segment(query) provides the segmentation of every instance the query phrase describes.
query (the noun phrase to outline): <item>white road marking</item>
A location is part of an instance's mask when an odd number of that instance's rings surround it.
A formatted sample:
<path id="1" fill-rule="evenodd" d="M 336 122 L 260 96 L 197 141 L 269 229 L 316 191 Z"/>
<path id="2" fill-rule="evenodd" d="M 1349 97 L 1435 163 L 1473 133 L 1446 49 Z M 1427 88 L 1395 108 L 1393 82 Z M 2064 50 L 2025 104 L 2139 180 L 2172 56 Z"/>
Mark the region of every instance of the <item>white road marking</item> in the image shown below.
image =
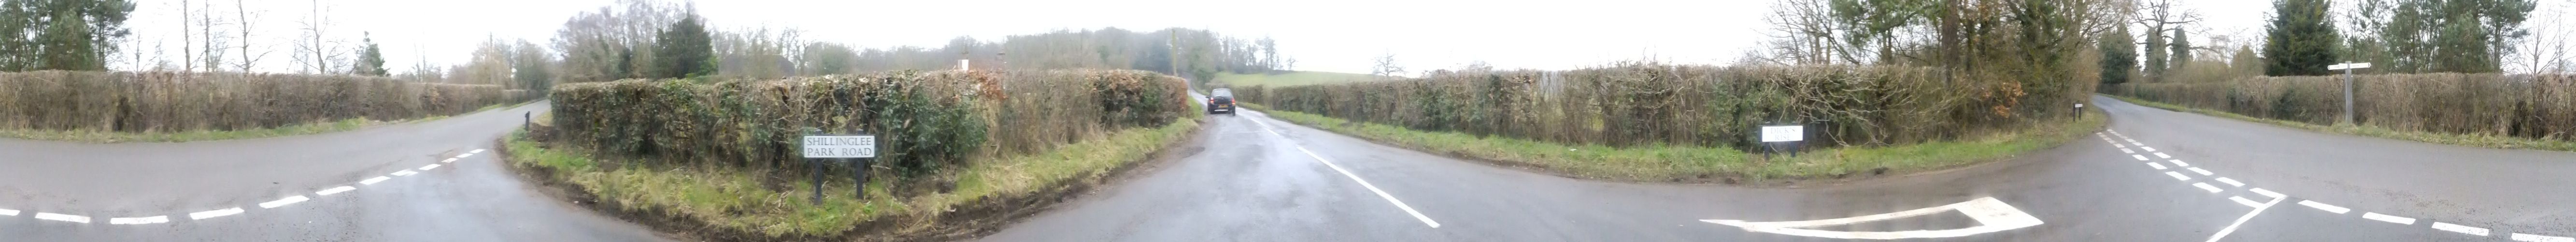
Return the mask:
<path id="1" fill-rule="evenodd" d="M 167 216 L 153 216 L 151 217 L 117 218 L 110 218 L 109 220 L 110 224 L 130 225 L 131 224 L 144 224 L 165 223 L 169 221 Z"/>
<path id="2" fill-rule="evenodd" d="M 1700 221 L 1744 228 L 1748 231 L 1814 237 L 1844 239 L 1887 239 L 1959 237 L 2029 227 L 2044 224 L 2039 218 L 2032 216 L 1991 197 L 1984 198 L 1941 206 L 1887 213 L 1845 218 L 1801 221 L 1756 222 L 1710 219 Z M 1843 225 L 1903 218 L 1943 212 L 1956 210 L 1978 222 L 1979 226 L 1966 228 L 1942 230 L 1922 230 L 1883 232 L 1862 232 L 1817 230 L 1801 228 Z"/>
<path id="3" fill-rule="evenodd" d="M 322 195 L 331 195 L 344 192 L 350 191 L 356 188 L 349 186 L 340 186 L 336 187 L 317 191 L 317 194 Z"/>
<path id="4" fill-rule="evenodd" d="M 2441 222 L 2433 222 L 2431 226 L 2434 229 L 2474 235 L 2481 236 L 2489 236 L 2490 229 L 2473 227 Z"/>
<path id="5" fill-rule="evenodd" d="M 451 163 L 457 160 L 457 158 L 449 158 L 444 160 L 440 161 L 443 163 Z"/>
<path id="6" fill-rule="evenodd" d="M 2530 234 L 2516 233 L 2512 233 L 2511 239 L 2516 241 L 2537 242 L 2576 242 L 2576 238 L 2564 237 L 2546 236 Z"/>
<path id="7" fill-rule="evenodd" d="M 2215 193 L 2219 192 L 2223 190 L 2212 185 L 2205 183 L 2194 183 L 2193 186 L 2206 190 L 2211 193 Z"/>
<path id="8" fill-rule="evenodd" d="M 2211 242 L 2215 242 L 2230 234 L 2247 221 L 2272 207 L 2278 203 L 2286 199 L 2275 199 L 2260 206 L 2253 206 L 2256 208 L 2247 214 L 2242 216 L 2233 223 L 2212 236 L 2206 241 Z"/>
<path id="9" fill-rule="evenodd" d="M 1402 209 L 1404 211 L 1433 228 L 1438 228 L 1440 224 L 1417 211 L 1391 195 L 1376 187 L 1372 184 L 1340 167 L 1332 162 L 1317 155 L 1302 146 L 1297 146 L 1300 151 L 1325 164 L 1330 168 L 1350 178 L 1364 187 L 1368 189 Z"/>
<path id="10" fill-rule="evenodd" d="M 466 153 L 468 154 L 463 154 L 456 157 L 457 158 L 464 158 L 469 157 L 475 155 L 474 153 Z"/>
<path id="11" fill-rule="evenodd" d="M 2241 187 L 2245 185 L 2238 181 L 2225 177 L 2219 177 L 2215 179 L 2215 180 L 2232 185 L 2230 186 Z M 2196 167 L 2192 169 L 2197 169 Z"/>
<path id="12" fill-rule="evenodd" d="M 2393 216 L 2371 212 L 2366 212 L 2363 216 L 2363 218 L 2368 219 L 2401 224 L 2414 224 L 2415 219 L 2411 218 Z"/>
<path id="13" fill-rule="evenodd" d="M 2141 149 L 2152 152 L 2157 151 L 2157 150 L 2147 146 L 2140 146 Z"/>
<path id="14" fill-rule="evenodd" d="M 2178 159 L 2173 159 L 2175 160 L 2170 160 L 2168 161 L 2178 166 L 2190 166 L 2189 164 L 2183 161 Z"/>
<path id="15" fill-rule="evenodd" d="M 238 207 L 225 209 L 197 212 L 188 214 L 191 220 L 200 220 L 217 217 L 233 215 L 242 213 L 245 211 Z"/>
<path id="16" fill-rule="evenodd" d="M 2162 165 L 2162 164 L 2154 162 L 2146 162 L 2145 164 L 2149 165 L 2155 168 L 2155 169 L 2162 170 L 2167 169 L 2167 167 Z"/>
<path id="17" fill-rule="evenodd" d="M 2124 136 L 2123 140 L 2133 143 L 2133 144 L 2138 143 L 2137 141 L 2133 139 L 2129 139 Z"/>
<path id="18" fill-rule="evenodd" d="M 2351 209 L 2346 208 L 2322 203 L 2311 200 L 2302 200 L 2299 204 L 2321 210 L 2338 214 L 2343 214 L 2348 213 Z"/>
<path id="19" fill-rule="evenodd" d="M 391 173 L 391 175 L 396 176 L 405 176 L 413 174 L 417 174 L 418 173 L 408 169 L 396 172 Z"/>
<path id="20" fill-rule="evenodd" d="M 2134 158 L 2140 160 L 2140 161 L 2144 161 L 2151 160 L 2142 155 L 2133 155 Z"/>
<path id="21" fill-rule="evenodd" d="M 2196 167 L 2189 167 L 2187 169 L 2199 174 L 2206 176 L 2211 175 L 2213 175 L 2213 173 L 2204 169 L 2203 169 Z"/>
<path id="22" fill-rule="evenodd" d="M 2229 199 L 2243 205 L 2250 207 L 2258 207 L 2262 206 L 2262 203 L 2256 202 L 2249 199 L 2244 198 L 2240 196 L 2231 196 Z"/>
<path id="23" fill-rule="evenodd" d="M 0 215 L 11 216 L 18 216 L 21 212 L 18 210 L 4 209 L 0 209 Z"/>
<path id="24" fill-rule="evenodd" d="M 278 200 L 260 203 L 258 205 L 263 208 L 274 208 L 310 200 L 307 197 L 298 195 L 284 198 Z"/>
<path id="25" fill-rule="evenodd" d="M 2171 156 L 2160 152 L 2156 152 L 2155 155 L 2161 158 L 2165 158 L 2169 159 L 2173 157 Z"/>
<path id="26" fill-rule="evenodd" d="M 424 171 L 431 170 L 441 166 L 440 164 L 429 164 L 417 169 Z"/>
<path id="27" fill-rule="evenodd" d="M 485 149 L 477 149 L 470 152 L 468 153 L 480 153 L 486 151 Z"/>
<path id="28" fill-rule="evenodd" d="M 388 177 L 383 176 L 379 176 L 359 181 L 363 185 L 370 185 L 389 179 Z"/>
<path id="29" fill-rule="evenodd" d="M 2272 197 L 2277 199 L 2286 197 L 2286 194 L 2279 193 L 2264 189 L 2260 188 L 2252 188 L 2251 191 L 2265 196 Z"/>
<path id="30" fill-rule="evenodd" d="M 2173 172 L 2169 171 L 2164 173 L 2175 178 L 2178 180 L 2186 181 L 2190 178 L 2178 172 Z"/>
<path id="31" fill-rule="evenodd" d="M 34 217 L 38 219 L 59 221 L 81 223 L 90 223 L 90 218 L 85 216 L 84 216 L 83 216 L 38 212 Z"/>
<path id="32" fill-rule="evenodd" d="M 2146 146 L 2142 143 L 2133 141 L 2129 143 L 2131 144 L 2141 146 Z"/>
<path id="33" fill-rule="evenodd" d="M 2136 151 L 2126 148 L 2120 148 L 2126 153 L 2136 153 Z"/>
<path id="34" fill-rule="evenodd" d="M 2121 144 L 2117 143 L 2111 143 L 2115 145 L 2115 148 L 2126 148 L 2126 145 Z"/>

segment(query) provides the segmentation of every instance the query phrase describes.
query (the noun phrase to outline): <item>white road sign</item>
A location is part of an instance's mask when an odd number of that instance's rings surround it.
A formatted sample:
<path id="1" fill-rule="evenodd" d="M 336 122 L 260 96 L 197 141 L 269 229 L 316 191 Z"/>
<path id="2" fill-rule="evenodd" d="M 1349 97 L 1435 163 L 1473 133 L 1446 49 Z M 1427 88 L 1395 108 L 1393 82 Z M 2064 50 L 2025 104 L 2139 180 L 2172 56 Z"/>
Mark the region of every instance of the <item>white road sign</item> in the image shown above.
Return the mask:
<path id="1" fill-rule="evenodd" d="M 2338 70 L 2351 69 L 2370 68 L 2372 63 L 2345 63 L 2343 64 L 2337 64 L 2329 66 L 2329 70 Z"/>
<path id="2" fill-rule="evenodd" d="M 1762 142 L 1778 142 L 1803 141 L 1803 126 L 1763 126 L 1761 135 L 1762 137 Z"/>
<path id="3" fill-rule="evenodd" d="M 876 135 L 837 135 L 835 136 L 803 136 L 802 150 L 803 158 L 876 158 Z"/>

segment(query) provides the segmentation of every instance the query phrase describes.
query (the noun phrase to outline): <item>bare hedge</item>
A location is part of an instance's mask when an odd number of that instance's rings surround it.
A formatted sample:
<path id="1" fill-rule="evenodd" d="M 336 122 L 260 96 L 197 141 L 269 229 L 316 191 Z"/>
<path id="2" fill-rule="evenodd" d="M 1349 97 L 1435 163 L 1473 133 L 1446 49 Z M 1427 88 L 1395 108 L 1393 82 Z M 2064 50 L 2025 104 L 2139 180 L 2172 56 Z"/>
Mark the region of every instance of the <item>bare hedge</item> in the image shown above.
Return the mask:
<path id="1" fill-rule="evenodd" d="M 17 129 L 77 130 L 129 132 L 160 132 L 257 129 L 356 118 L 395 120 L 466 113 L 484 106 L 529 98 L 523 95 L 509 95 L 500 86 L 418 83 L 378 77 L 285 74 L 41 71 L 0 74 L 0 128 Z"/>
<path id="2" fill-rule="evenodd" d="M 1926 68 L 1813 66 L 1799 67 L 1739 67 L 1683 66 L 1631 63 L 1612 67 L 1555 72 L 1537 71 L 1484 71 L 1437 74 L 1420 79 L 1274 88 L 1235 88 L 1240 99 L 1277 109 L 1429 130 L 1504 136 L 1574 144 L 1599 144 L 1619 146 L 1660 144 L 1744 147 L 1755 146 L 1758 126 L 1806 124 L 1810 144 L 1859 145 L 1903 144 L 1947 139 L 2008 128 L 2035 117 L 2063 117 L 2068 109 L 2044 108 L 2070 104 L 2076 100 L 2038 100 L 2012 85 L 1946 80 L 1941 71 Z"/>
<path id="3" fill-rule="evenodd" d="M 731 165 L 779 171 L 802 171 L 807 165 L 797 160 L 796 137 L 811 131 L 829 133 L 867 132 L 880 135 L 879 162 L 906 174 L 920 174 L 960 164 L 980 152 L 1028 153 L 1083 140 L 1128 127 L 1162 127 L 1189 111 L 1183 80 L 1143 71 L 1064 70 L 1013 72 L 950 71 L 930 72 L 906 71 L 769 80 L 702 83 L 686 80 L 633 80 L 558 85 L 551 91 L 555 101 L 553 120 L 563 141 L 586 146 L 608 154 L 705 165 Z"/>
<path id="4" fill-rule="evenodd" d="M 2405 131 L 2475 134 L 2576 141 L 2568 134 L 2576 131 L 2576 76 L 2565 75 L 2439 74 L 2396 74 L 2355 76 L 2355 118 L 2360 124 Z M 2128 84 L 2105 89 L 2107 93 L 2198 108 L 2222 111 L 2254 117 L 2324 125 L 2334 124 L 2342 117 L 2342 76 L 2304 76 L 2300 77 L 2259 77 L 2217 82 Z"/>

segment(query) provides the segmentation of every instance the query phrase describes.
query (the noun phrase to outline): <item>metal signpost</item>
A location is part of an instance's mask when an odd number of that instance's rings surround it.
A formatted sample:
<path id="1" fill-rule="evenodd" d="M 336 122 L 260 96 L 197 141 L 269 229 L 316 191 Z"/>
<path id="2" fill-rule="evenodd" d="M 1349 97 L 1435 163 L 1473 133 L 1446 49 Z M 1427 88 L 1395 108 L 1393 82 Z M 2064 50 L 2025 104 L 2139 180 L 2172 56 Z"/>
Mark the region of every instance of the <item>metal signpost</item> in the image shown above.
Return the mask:
<path id="1" fill-rule="evenodd" d="M 2328 70 L 2342 70 L 2346 72 L 2346 77 L 2343 83 L 2344 89 L 2342 122 L 2356 125 L 2354 116 L 2355 116 L 2353 105 L 2354 79 L 2353 75 L 2354 69 L 2370 68 L 2372 63 L 2345 63 L 2341 64 L 2330 65 Z"/>
<path id="2" fill-rule="evenodd" d="M 840 161 L 852 167 L 856 184 L 857 198 L 864 199 L 865 173 L 866 169 L 863 169 L 868 161 L 876 157 L 877 152 L 877 140 L 875 136 L 862 131 L 856 134 L 810 134 L 801 136 L 801 156 L 813 164 L 815 193 L 812 202 L 819 203 L 822 196 L 823 166 L 828 161 Z"/>
<path id="3" fill-rule="evenodd" d="M 1765 159 L 1769 159 L 1770 150 L 1776 150 L 1781 143 L 1786 143 L 1791 146 L 1790 156 L 1795 158 L 1798 142 L 1803 141 L 1803 125 L 1790 125 L 1788 126 L 1762 126 L 1760 135 L 1766 148 Z"/>

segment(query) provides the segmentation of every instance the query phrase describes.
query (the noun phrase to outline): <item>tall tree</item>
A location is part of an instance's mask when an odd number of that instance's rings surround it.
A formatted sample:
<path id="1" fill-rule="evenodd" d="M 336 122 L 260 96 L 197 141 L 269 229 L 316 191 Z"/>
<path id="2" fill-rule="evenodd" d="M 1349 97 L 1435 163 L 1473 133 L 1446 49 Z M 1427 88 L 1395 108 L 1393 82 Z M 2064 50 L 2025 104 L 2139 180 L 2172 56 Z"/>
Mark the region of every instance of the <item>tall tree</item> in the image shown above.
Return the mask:
<path id="1" fill-rule="evenodd" d="M 2268 61 L 2264 74 L 2272 76 L 2302 76 L 2331 74 L 2326 67 L 2337 62 L 2334 50 L 2340 38 L 2335 27 L 2328 21 L 2329 4 L 2323 0 L 2275 0 L 2275 14 L 2269 23 L 2264 54 Z"/>
<path id="2" fill-rule="evenodd" d="M 234 41 L 239 41 L 238 50 L 242 61 L 234 64 L 243 72 L 252 72 L 254 67 L 273 50 L 263 50 L 257 53 L 253 53 L 252 46 L 253 33 L 257 32 L 254 27 L 258 20 L 253 12 L 248 10 L 246 2 L 242 0 L 235 0 L 236 13 L 240 17 L 236 19 L 240 37 Z"/>
<path id="3" fill-rule="evenodd" d="M 2102 35 L 2097 43 L 2102 55 L 2100 62 L 2101 69 L 2099 79 L 2102 84 L 2120 84 L 2128 82 L 2130 77 L 2137 69 L 2137 47 L 2126 26 L 2122 25 Z"/>
<path id="4" fill-rule="evenodd" d="M 2187 10 L 2177 9 L 2172 0 L 2148 0 L 2139 3 L 2146 12 L 2133 21 L 2147 28 L 2145 32 L 2147 39 L 2145 45 L 2146 51 L 2145 74 L 2152 79 L 2160 79 L 2166 70 L 2170 69 L 2171 53 L 2167 47 L 2171 41 L 2163 34 L 2169 30 L 2181 29 L 2183 25 L 2194 23 L 2200 21 L 2198 13 Z"/>
<path id="5" fill-rule="evenodd" d="M 2173 34 L 2169 45 L 2170 61 L 2168 62 L 2169 70 L 2183 69 L 2187 65 L 2193 60 L 2193 56 L 2192 52 L 2195 47 L 2191 43 L 2189 38 L 2185 30 L 2177 28 L 2172 30 Z M 2165 80 L 2168 81 L 2178 81 L 2176 80 Z"/>
<path id="6" fill-rule="evenodd" d="M 547 90 L 554 84 L 554 75 L 553 68 L 556 64 L 553 58 L 555 55 L 542 46 L 523 39 L 518 41 L 511 53 L 512 78 L 520 85 L 513 88 L 532 90 Z"/>
<path id="7" fill-rule="evenodd" d="M 685 16 L 658 34 L 654 62 L 661 72 L 654 78 L 687 78 L 712 75 L 716 73 L 716 64 L 713 59 L 712 36 L 700 22 L 700 18 L 692 13 Z"/>
<path id="8" fill-rule="evenodd" d="M 79 1 L 55 0 L 0 0 L 0 71 L 59 70 L 105 70 L 107 57 L 116 55 L 120 51 L 118 43 L 133 34 L 123 25 L 136 5 L 122 0 L 101 0 Z"/>
<path id="9" fill-rule="evenodd" d="M 357 75 L 368 76 L 388 76 L 389 72 L 384 65 L 385 62 L 378 44 L 372 42 L 371 33 L 362 33 L 362 46 L 357 54 L 357 60 L 353 69 L 353 73 Z"/>

